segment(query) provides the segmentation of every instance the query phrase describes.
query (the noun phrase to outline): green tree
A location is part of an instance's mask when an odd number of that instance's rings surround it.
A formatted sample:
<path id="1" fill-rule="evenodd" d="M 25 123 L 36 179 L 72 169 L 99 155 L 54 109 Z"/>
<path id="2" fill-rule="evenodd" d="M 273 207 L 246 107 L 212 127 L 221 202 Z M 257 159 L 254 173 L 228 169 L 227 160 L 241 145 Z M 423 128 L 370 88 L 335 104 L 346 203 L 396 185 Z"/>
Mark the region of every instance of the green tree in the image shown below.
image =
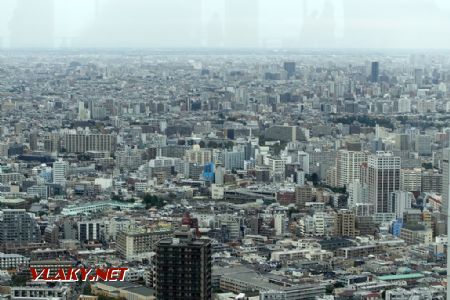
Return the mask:
<path id="1" fill-rule="evenodd" d="M 210 148 L 214 148 L 212 149 L 218 148 L 218 143 L 214 141 L 209 141 L 207 145 L 209 149 Z"/>
<path id="2" fill-rule="evenodd" d="M 319 182 L 319 177 L 317 173 L 312 173 L 311 175 L 307 175 L 306 178 L 308 181 L 312 181 L 314 186 L 316 186 Z"/>
<path id="3" fill-rule="evenodd" d="M 23 275 L 14 274 L 11 278 L 11 286 L 25 286 L 28 280 L 30 280 L 29 276 Z"/>
<path id="4" fill-rule="evenodd" d="M 144 202 L 147 209 L 153 207 L 155 207 L 160 208 L 164 206 L 164 201 L 160 198 L 154 195 L 148 194 L 146 194 L 143 199 L 143 203 Z"/>
<path id="5" fill-rule="evenodd" d="M 232 141 L 228 141 L 225 146 L 227 149 L 231 149 L 233 147 L 234 143 Z"/>

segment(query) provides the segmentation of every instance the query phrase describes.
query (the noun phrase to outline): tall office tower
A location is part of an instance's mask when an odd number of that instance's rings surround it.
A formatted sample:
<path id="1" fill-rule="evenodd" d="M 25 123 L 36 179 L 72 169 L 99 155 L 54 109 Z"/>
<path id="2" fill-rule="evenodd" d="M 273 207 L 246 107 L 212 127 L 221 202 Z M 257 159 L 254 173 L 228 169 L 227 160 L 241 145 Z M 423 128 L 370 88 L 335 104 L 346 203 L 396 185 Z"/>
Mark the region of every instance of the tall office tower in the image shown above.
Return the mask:
<path id="1" fill-rule="evenodd" d="M 34 151 L 37 150 L 38 150 L 38 137 L 37 133 L 33 131 L 34 132 L 31 132 L 29 136 L 29 140 L 30 150 Z"/>
<path id="2" fill-rule="evenodd" d="M 339 210 L 337 215 L 336 234 L 337 236 L 352 237 L 356 236 L 357 235 L 356 228 L 356 217 L 354 212 L 350 210 L 342 209 L 344 210 Z"/>
<path id="3" fill-rule="evenodd" d="M 65 186 L 67 173 L 68 169 L 68 163 L 65 161 L 60 160 L 53 163 L 53 183 L 58 184 L 62 186 Z"/>
<path id="4" fill-rule="evenodd" d="M 355 180 L 360 178 L 360 165 L 368 161 L 367 160 L 368 155 L 367 152 L 355 151 L 351 151 L 343 149 L 338 151 L 336 158 L 337 183 L 339 187 L 349 186 L 348 185 Z"/>
<path id="5" fill-rule="evenodd" d="M 156 282 L 157 299 L 162 300 L 208 300 L 212 299 L 211 267 L 211 241 L 204 239 L 195 239 L 191 232 L 175 234 L 175 238 L 162 239 L 158 244 L 156 251 L 156 271 L 157 277 Z"/>
<path id="6" fill-rule="evenodd" d="M 372 62 L 371 65 L 371 72 L 370 81 L 373 82 L 378 82 L 379 74 L 379 62 Z"/>
<path id="7" fill-rule="evenodd" d="M 289 78 L 295 75 L 296 65 L 296 63 L 294 62 L 284 62 L 284 69 L 287 73 Z"/>
<path id="8" fill-rule="evenodd" d="M 397 150 L 403 151 L 407 151 L 411 150 L 411 140 L 410 135 L 406 134 L 397 134 L 395 137 L 395 146 Z"/>
<path id="9" fill-rule="evenodd" d="M 417 86 L 419 89 L 423 84 L 423 78 L 424 72 L 423 74 L 423 69 L 415 69 L 414 72 L 414 79 Z"/>
<path id="10" fill-rule="evenodd" d="M 400 186 L 400 177 L 401 159 L 389 152 L 381 152 L 381 151 L 368 157 L 368 189 L 369 203 L 374 204 L 376 213 L 384 213 L 389 212 L 389 200 L 392 192 L 399 190 Z"/>
<path id="11" fill-rule="evenodd" d="M 41 241 L 41 232 L 39 226 L 34 218 L 35 217 L 24 209 L 5 209 L 0 211 L 0 245 L 4 246 L 7 244 L 18 244 L 35 243 Z"/>

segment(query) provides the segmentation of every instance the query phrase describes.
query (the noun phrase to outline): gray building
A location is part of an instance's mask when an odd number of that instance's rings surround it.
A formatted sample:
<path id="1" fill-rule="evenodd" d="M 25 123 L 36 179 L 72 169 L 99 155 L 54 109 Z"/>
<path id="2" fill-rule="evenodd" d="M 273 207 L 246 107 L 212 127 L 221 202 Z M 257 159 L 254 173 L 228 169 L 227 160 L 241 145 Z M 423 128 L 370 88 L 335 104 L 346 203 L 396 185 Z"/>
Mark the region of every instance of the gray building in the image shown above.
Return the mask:
<path id="1" fill-rule="evenodd" d="M 13 244 L 19 244 L 36 243 L 41 241 L 41 234 L 40 229 L 33 215 L 29 213 L 24 209 L 5 209 L 0 212 L 0 245 Z"/>

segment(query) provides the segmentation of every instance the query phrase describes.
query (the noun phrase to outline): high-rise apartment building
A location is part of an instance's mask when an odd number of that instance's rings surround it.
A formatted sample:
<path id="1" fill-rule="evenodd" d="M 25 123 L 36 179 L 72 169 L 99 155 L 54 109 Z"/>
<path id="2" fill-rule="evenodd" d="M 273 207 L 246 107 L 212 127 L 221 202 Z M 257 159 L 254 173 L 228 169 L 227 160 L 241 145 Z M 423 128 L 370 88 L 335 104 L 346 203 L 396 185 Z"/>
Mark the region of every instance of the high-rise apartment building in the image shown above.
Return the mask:
<path id="1" fill-rule="evenodd" d="M 153 251 L 157 242 L 161 239 L 170 237 L 173 235 L 173 231 L 167 230 L 158 230 L 150 231 L 142 230 L 129 229 L 121 231 L 117 234 L 116 245 L 116 249 L 119 254 L 127 259 L 132 259 L 137 256 L 141 255 L 143 253 L 147 253 Z"/>
<path id="2" fill-rule="evenodd" d="M 355 180 L 360 178 L 360 170 L 361 164 L 366 162 L 368 156 L 367 152 L 355 151 L 350 151 L 343 149 L 338 151 L 336 158 L 337 183 L 339 187 L 349 186 L 348 185 Z"/>
<path id="3" fill-rule="evenodd" d="M 68 162 L 60 160 L 53 163 L 53 183 L 58 184 L 62 186 L 65 186 L 66 182 L 66 178 L 68 171 Z"/>
<path id="4" fill-rule="evenodd" d="M 375 212 L 380 213 L 385 213 L 389 211 L 389 199 L 392 192 L 399 190 L 400 186 L 400 169 L 401 159 L 389 152 L 381 152 L 381 151 L 368 157 L 368 170 L 367 174 L 368 178 L 368 189 L 369 203 L 372 203 L 375 207 Z"/>
<path id="5" fill-rule="evenodd" d="M 93 220 L 95 221 L 82 221 L 78 222 L 78 239 L 80 242 L 93 241 L 99 241 L 100 239 L 100 233 L 102 225 L 102 221 L 97 221 Z"/>
<path id="6" fill-rule="evenodd" d="M 60 149 L 60 139 L 58 135 L 54 133 L 46 133 L 43 138 L 44 146 L 44 150 L 48 152 L 58 152 Z"/>
<path id="7" fill-rule="evenodd" d="M 176 234 L 175 238 L 162 239 L 158 244 L 156 250 L 156 269 L 157 279 L 156 281 L 157 299 L 162 300 L 208 300 L 212 299 L 211 264 L 211 242 L 206 239 L 197 239 L 190 235 L 190 231 L 182 234 Z"/>
<path id="8" fill-rule="evenodd" d="M 312 200 L 312 187 L 308 185 L 304 185 L 306 186 L 299 186 L 295 188 L 295 195 L 296 203 L 299 208 L 305 208 L 306 201 L 307 202 L 313 201 Z"/>
<path id="9" fill-rule="evenodd" d="M 400 189 L 403 191 L 407 191 L 411 192 L 415 191 L 419 191 L 421 190 L 422 178 L 421 169 L 419 168 L 415 168 L 413 169 L 402 169 L 400 173 L 401 178 L 400 185 Z"/>
<path id="10" fill-rule="evenodd" d="M 431 172 L 422 172 L 421 183 L 421 191 L 424 192 L 433 192 L 441 194 L 442 193 L 443 183 L 443 174 L 442 174 L 435 172 L 429 171 Z"/>
<path id="11" fill-rule="evenodd" d="M 5 209 L 0 211 L 0 245 L 13 244 L 19 244 L 36 243 L 41 241 L 41 232 L 39 227 L 37 223 L 32 214 L 28 213 L 25 209 Z"/>
<path id="12" fill-rule="evenodd" d="M 278 213 L 274 215 L 274 224 L 275 234 L 278 236 L 280 236 L 285 233 L 286 229 L 286 225 L 287 223 L 285 214 L 281 213 Z"/>
<path id="13" fill-rule="evenodd" d="M 115 150 L 116 140 L 116 136 L 109 134 L 82 134 L 78 133 L 76 134 L 66 134 L 64 137 L 64 146 L 67 152 L 72 153 L 83 153 L 87 151 L 105 151 L 112 152 Z"/>
<path id="14" fill-rule="evenodd" d="M 245 152 L 241 150 L 236 150 L 238 151 L 228 151 L 224 152 L 224 165 L 225 169 L 229 170 L 236 169 L 243 169 L 244 167 L 245 156 Z"/>
<path id="15" fill-rule="evenodd" d="M 338 236 L 349 237 L 353 237 L 357 235 L 356 226 L 356 217 L 354 212 L 350 210 L 339 210 L 337 215 L 336 224 L 336 235 Z"/>

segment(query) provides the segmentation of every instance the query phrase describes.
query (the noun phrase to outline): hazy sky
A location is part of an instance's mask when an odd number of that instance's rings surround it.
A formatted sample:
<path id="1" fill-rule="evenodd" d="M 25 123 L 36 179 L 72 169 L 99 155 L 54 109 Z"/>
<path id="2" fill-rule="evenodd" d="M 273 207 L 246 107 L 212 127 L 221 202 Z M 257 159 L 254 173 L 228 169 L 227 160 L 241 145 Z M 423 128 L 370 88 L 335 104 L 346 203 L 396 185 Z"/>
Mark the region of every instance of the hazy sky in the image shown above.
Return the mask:
<path id="1" fill-rule="evenodd" d="M 0 46 L 9 47 L 176 47 L 289 48 L 417 48 L 450 49 L 450 0 L 0 0 Z"/>

